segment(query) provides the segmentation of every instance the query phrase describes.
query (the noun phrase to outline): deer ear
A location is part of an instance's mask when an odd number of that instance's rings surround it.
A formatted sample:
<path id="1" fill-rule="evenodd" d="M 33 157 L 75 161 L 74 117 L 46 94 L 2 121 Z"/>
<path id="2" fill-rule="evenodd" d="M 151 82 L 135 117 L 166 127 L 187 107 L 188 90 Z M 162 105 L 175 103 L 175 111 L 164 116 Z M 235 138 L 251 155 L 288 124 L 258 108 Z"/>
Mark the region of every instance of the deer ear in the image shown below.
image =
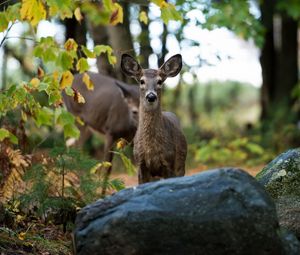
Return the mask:
<path id="1" fill-rule="evenodd" d="M 128 76 L 132 77 L 133 78 L 139 79 L 141 77 L 141 73 L 142 69 L 138 62 L 131 56 L 127 54 L 123 54 L 121 60 L 121 68 L 124 73 Z"/>
<path id="2" fill-rule="evenodd" d="M 169 77 L 173 77 L 177 75 L 181 70 L 182 66 L 182 58 L 180 54 L 176 54 L 170 58 L 160 67 L 161 75 L 165 77 L 165 78 Z"/>
<path id="3" fill-rule="evenodd" d="M 127 87 L 120 82 L 119 81 L 115 81 L 115 84 L 119 87 L 123 94 L 125 98 L 130 98 L 132 97 L 131 92 Z"/>

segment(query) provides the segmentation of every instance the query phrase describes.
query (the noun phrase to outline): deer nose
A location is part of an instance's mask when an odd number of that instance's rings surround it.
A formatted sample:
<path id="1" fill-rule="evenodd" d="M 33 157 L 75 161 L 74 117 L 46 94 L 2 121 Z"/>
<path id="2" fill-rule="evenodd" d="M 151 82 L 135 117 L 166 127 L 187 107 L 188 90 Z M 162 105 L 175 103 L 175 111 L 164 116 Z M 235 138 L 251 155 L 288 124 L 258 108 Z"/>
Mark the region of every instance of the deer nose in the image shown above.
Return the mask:
<path id="1" fill-rule="evenodd" d="M 155 102 L 157 99 L 157 95 L 152 92 L 151 92 L 147 94 L 146 97 L 147 101 L 153 103 L 151 102 Z"/>

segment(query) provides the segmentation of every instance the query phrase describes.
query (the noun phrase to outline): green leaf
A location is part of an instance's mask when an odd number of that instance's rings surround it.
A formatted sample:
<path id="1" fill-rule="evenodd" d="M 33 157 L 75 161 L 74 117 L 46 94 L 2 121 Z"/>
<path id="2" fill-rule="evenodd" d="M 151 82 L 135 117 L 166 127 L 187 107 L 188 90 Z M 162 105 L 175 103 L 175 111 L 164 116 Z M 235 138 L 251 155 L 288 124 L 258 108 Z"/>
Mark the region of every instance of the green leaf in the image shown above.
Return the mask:
<path id="1" fill-rule="evenodd" d="M 42 37 L 40 41 L 35 47 L 33 53 L 35 57 L 37 57 L 41 58 L 44 62 L 48 62 L 55 61 L 57 60 L 59 51 L 59 47 L 55 41 L 53 37 Z"/>
<path id="2" fill-rule="evenodd" d="M 110 46 L 106 45 L 96 45 L 94 48 L 94 54 L 95 52 L 96 56 L 98 56 L 103 53 L 107 53 L 108 60 L 111 65 L 113 65 L 117 63 L 117 59 L 113 54 L 113 50 Z"/>
<path id="3" fill-rule="evenodd" d="M 74 6 L 75 8 L 74 2 L 76 1 L 68 0 L 47 0 L 47 4 L 49 5 L 49 12 L 51 16 L 59 15 L 62 20 L 63 20 L 66 18 L 72 18 L 73 14 Z"/>
<path id="4" fill-rule="evenodd" d="M 57 122 L 59 124 L 63 126 L 70 124 L 74 124 L 75 120 L 74 116 L 72 114 L 65 110 L 62 110 L 58 117 Z"/>
<path id="5" fill-rule="evenodd" d="M 114 9 L 114 5 L 112 0 L 103 0 L 103 4 L 106 10 L 111 11 L 115 10 Z"/>
<path id="6" fill-rule="evenodd" d="M 10 132 L 9 138 L 11 142 L 11 143 L 16 144 L 18 144 L 18 138 L 14 135 L 11 133 Z"/>
<path id="7" fill-rule="evenodd" d="M 170 20 L 181 21 L 182 21 L 182 18 L 180 14 L 175 8 L 175 6 L 169 3 L 167 3 L 167 5 L 162 7 L 161 10 L 161 17 L 164 23 L 167 25 Z"/>
<path id="8" fill-rule="evenodd" d="M 261 155 L 265 152 L 264 151 L 263 149 L 260 145 L 253 143 L 248 143 L 246 146 L 249 151 L 254 154 Z"/>
<path id="9" fill-rule="evenodd" d="M 113 190 L 119 191 L 126 188 L 123 180 L 119 179 L 113 179 L 109 181 L 109 184 L 110 188 L 115 189 Z"/>
<path id="10" fill-rule="evenodd" d="M 133 165 L 131 161 L 124 153 L 120 152 L 113 152 L 113 153 L 118 155 L 120 156 L 124 166 L 126 170 L 129 175 L 134 175 L 136 174 L 136 170 L 134 165 Z"/>
<path id="11" fill-rule="evenodd" d="M 88 16 L 90 21 L 95 25 L 100 25 L 100 24 L 104 25 L 109 24 L 111 13 L 110 11 L 105 10 L 105 8 L 99 9 L 100 8 L 95 8 L 95 5 L 92 3 L 88 1 L 84 1 L 81 6 L 81 10 Z"/>
<path id="12" fill-rule="evenodd" d="M 74 92 L 71 86 L 67 87 L 65 89 L 66 94 L 69 96 L 73 97 L 74 96 Z"/>
<path id="13" fill-rule="evenodd" d="M 57 64 L 61 66 L 63 70 L 67 70 L 72 69 L 73 65 L 74 58 L 73 60 L 73 58 L 68 52 L 64 51 L 62 51 L 57 60 Z"/>
<path id="14" fill-rule="evenodd" d="M 53 112 L 50 108 L 44 107 L 42 108 L 41 108 L 36 111 L 35 120 L 35 121 L 38 126 L 39 127 L 43 125 L 46 125 L 51 126 L 53 123 Z"/>
<path id="15" fill-rule="evenodd" d="M 75 139 L 79 138 L 80 134 L 80 132 L 78 128 L 77 129 L 76 125 L 72 124 L 67 124 L 63 127 L 64 129 L 64 134 L 65 138 L 69 138 L 67 137 L 73 138 L 77 138 Z"/>
<path id="16" fill-rule="evenodd" d="M 95 58 L 96 57 L 95 53 L 91 51 L 84 46 L 82 44 L 81 48 L 86 56 L 86 57 L 91 58 Z"/>
<path id="17" fill-rule="evenodd" d="M 80 72 L 81 73 L 86 72 L 84 71 L 88 71 L 89 67 L 88 63 L 86 58 L 80 58 L 77 63 L 76 66 L 76 70 Z"/>
<path id="18" fill-rule="evenodd" d="M 6 129 L 2 128 L 0 128 L 0 141 L 2 141 L 6 138 L 9 138 L 11 142 L 11 143 L 16 144 L 18 143 L 18 140 L 16 136 L 11 133 Z"/>
<path id="19" fill-rule="evenodd" d="M 9 21 L 8 20 L 5 13 L 4 12 L 0 12 L 0 32 L 2 32 L 7 29 Z"/>
<path id="20" fill-rule="evenodd" d="M 3 128 L 0 128 L 0 141 L 3 141 L 4 139 L 9 137 L 10 133 L 9 131 Z"/>

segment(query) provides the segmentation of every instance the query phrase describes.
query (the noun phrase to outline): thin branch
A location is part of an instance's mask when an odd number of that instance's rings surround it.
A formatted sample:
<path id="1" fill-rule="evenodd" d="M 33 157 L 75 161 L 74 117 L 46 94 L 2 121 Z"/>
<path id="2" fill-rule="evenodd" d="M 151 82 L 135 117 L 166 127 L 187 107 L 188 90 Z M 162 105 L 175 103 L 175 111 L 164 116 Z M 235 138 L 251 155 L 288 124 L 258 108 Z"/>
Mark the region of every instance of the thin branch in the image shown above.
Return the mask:
<path id="1" fill-rule="evenodd" d="M 5 38 L 8 39 L 19 39 L 30 40 L 36 42 L 38 42 L 33 38 L 29 37 L 15 36 L 9 36 Z"/>
<path id="2" fill-rule="evenodd" d="M 2 40 L 0 44 L 0 48 L 1 48 L 7 38 L 9 32 L 12 28 L 15 23 L 14 21 L 9 27 L 7 30 L 5 35 Z"/>
<path id="3" fill-rule="evenodd" d="M 1 1 L 0 6 L 4 5 L 9 2 L 14 0 L 7 0 L 2 2 Z"/>
<path id="4" fill-rule="evenodd" d="M 120 0 L 118 1 L 132 4 L 137 4 L 143 6 L 148 6 L 150 2 L 149 0 Z"/>

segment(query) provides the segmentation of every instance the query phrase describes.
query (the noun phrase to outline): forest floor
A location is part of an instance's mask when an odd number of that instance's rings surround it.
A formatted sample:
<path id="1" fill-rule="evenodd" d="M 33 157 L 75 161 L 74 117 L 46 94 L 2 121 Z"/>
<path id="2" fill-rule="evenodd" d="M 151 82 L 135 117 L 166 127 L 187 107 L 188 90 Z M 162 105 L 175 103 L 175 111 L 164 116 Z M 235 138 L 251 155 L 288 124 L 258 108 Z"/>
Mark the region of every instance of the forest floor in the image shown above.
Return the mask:
<path id="1" fill-rule="evenodd" d="M 43 255 L 72 255 L 72 235 L 70 230 L 64 233 L 61 226 L 56 226 L 53 224 L 45 224 L 40 220 L 34 219 L 30 219 L 30 216 L 26 216 L 28 217 L 22 221 L 22 226 L 17 228 L 0 227 L 0 255 L 22 255 L 26 254 Z M 126 187 L 131 187 L 137 185 L 137 176 L 129 176 L 124 173 L 114 173 L 112 177 L 122 179 L 124 182 Z M 254 177 L 264 166 L 257 166 L 255 167 L 241 167 Z M 188 170 L 186 175 L 190 176 L 191 175 L 207 170 L 207 167 L 203 166 L 199 166 L 199 167 Z"/>
<path id="2" fill-rule="evenodd" d="M 128 174 L 124 173 L 114 173 L 112 177 L 122 179 L 124 182 L 126 187 L 130 187 L 135 186 L 138 184 L 138 180 L 137 176 L 129 176 Z M 254 176 L 263 169 L 264 165 L 259 165 L 258 166 L 248 167 L 242 166 L 238 167 L 248 172 L 250 175 Z M 195 168 L 188 169 L 186 173 L 186 176 L 190 176 L 207 170 L 210 169 L 214 169 L 212 168 L 208 168 L 207 166 L 203 166 L 201 165 Z"/>

